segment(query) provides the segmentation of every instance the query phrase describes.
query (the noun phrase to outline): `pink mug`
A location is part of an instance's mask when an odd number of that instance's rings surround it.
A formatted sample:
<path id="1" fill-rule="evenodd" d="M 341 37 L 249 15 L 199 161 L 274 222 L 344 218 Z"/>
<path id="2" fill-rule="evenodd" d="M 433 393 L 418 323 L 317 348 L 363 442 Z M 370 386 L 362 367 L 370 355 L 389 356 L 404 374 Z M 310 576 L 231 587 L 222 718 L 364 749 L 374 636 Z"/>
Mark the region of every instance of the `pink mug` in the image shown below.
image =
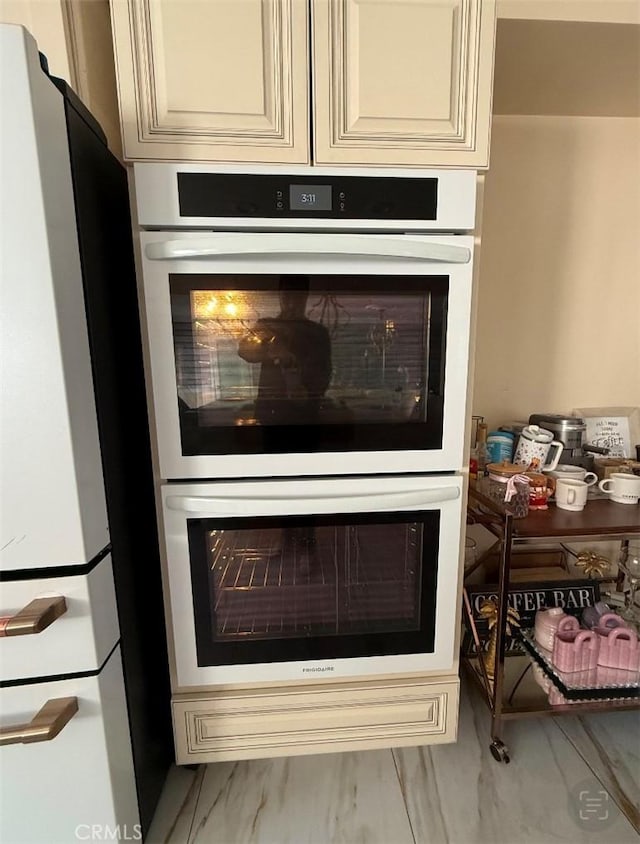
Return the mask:
<path id="1" fill-rule="evenodd" d="M 553 649 L 556 632 L 561 621 L 566 618 L 571 618 L 559 607 L 553 607 L 546 610 L 538 610 L 535 615 L 534 630 L 535 640 L 539 646 L 548 651 L 552 651 Z"/>

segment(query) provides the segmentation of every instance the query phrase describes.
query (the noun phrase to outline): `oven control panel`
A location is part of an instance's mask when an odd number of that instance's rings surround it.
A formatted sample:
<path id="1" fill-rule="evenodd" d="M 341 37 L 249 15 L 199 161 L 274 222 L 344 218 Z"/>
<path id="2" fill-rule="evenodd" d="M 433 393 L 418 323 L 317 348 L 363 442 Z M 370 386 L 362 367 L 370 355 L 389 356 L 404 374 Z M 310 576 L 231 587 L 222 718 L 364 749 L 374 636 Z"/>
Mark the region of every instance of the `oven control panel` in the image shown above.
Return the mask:
<path id="1" fill-rule="evenodd" d="M 177 172 L 180 217 L 217 218 L 257 218 L 405 220 L 437 220 L 438 178 L 331 176 L 272 174 L 243 174 L 192 172 Z"/>

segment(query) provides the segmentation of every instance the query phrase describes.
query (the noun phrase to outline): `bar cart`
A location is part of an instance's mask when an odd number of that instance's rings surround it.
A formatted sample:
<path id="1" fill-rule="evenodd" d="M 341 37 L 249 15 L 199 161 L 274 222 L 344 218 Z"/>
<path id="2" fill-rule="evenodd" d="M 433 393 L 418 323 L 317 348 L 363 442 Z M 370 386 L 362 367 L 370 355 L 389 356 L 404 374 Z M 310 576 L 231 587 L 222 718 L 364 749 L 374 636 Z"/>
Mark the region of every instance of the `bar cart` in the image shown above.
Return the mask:
<path id="1" fill-rule="evenodd" d="M 616 504 L 603 497 L 590 500 L 582 512 L 570 512 L 551 505 L 549 509 L 532 511 L 524 518 L 516 519 L 486 494 L 486 482 L 480 481 L 470 484 L 467 508 L 467 523 L 483 525 L 495 538 L 495 542 L 465 573 L 464 608 L 467 626 L 474 631 L 477 649 L 476 655 L 462 654 L 462 664 L 481 691 L 491 712 L 491 752 L 496 761 L 509 763 L 509 751 L 503 740 L 504 723 L 518 718 L 640 708 L 640 678 L 633 677 L 633 682 L 598 684 L 597 689 L 580 677 L 564 676 L 550 665 L 527 631 L 514 632 L 525 653 L 505 657 L 508 625 L 508 600 L 513 552 L 523 546 L 579 541 L 619 540 L 623 552 L 630 539 L 640 537 L 640 506 Z M 498 551 L 497 610 L 495 641 L 495 668 L 491 678 L 475 628 L 472 609 L 467 591 L 467 580 L 489 555 Z M 550 704 L 539 681 L 533 682 L 532 671 L 537 672 L 561 703 Z M 515 702 L 515 695 L 524 693 L 525 701 Z M 528 671 L 528 684 L 522 684 Z"/>

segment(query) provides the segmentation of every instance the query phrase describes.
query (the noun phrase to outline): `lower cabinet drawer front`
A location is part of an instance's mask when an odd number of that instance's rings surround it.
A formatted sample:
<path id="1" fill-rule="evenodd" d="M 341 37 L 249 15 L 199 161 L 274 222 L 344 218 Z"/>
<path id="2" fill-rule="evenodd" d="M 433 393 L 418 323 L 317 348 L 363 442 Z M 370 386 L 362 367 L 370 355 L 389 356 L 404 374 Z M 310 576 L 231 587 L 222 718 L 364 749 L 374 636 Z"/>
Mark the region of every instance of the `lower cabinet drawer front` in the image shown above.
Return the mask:
<path id="1" fill-rule="evenodd" d="M 98 676 L 0 688 L 0 727 L 4 736 L 9 729 L 28 722 L 49 701 L 77 698 L 77 710 L 54 738 L 40 742 L 11 744 L 0 747 L 0 769 L 2 773 L 2 812 L 0 816 L 0 841 L 10 844 L 72 844 L 77 841 L 112 840 L 136 840 L 139 836 L 137 802 L 120 654 L 117 648 Z M 119 837 L 113 832 L 119 826 Z"/>
<path id="2" fill-rule="evenodd" d="M 35 599 L 63 596 L 67 609 L 41 632 L 24 635 L 5 635 L 0 638 L 0 681 L 9 681 L 94 671 L 103 663 L 119 638 L 119 628 L 111 559 L 109 554 L 88 574 L 3 582 L 0 591 L 0 615 L 5 617 L 17 614 Z"/>
<path id="3" fill-rule="evenodd" d="M 371 684 L 346 688 L 341 694 L 330 687 L 303 690 L 299 687 L 269 691 L 262 694 L 256 691 L 246 693 L 228 691 L 199 696 L 177 697 L 172 701 L 177 760 L 179 764 L 321 753 L 450 742 L 456 739 L 459 693 L 459 683 L 457 677 L 448 682 Z"/>

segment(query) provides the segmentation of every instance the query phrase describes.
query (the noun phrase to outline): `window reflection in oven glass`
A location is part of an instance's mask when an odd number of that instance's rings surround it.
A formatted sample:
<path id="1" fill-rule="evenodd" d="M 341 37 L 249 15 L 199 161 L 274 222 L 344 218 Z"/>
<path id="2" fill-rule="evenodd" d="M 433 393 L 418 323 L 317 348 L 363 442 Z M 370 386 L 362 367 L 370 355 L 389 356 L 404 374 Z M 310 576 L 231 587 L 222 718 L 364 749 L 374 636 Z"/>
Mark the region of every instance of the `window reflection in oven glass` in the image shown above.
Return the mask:
<path id="1" fill-rule="evenodd" d="M 419 629 L 423 524 L 417 523 L 346 525 L 339 526 L 304 524 L 280 528 L 273 527 L 206 531 L 213 641 L 302 637 L 414 631 Z"/>
<path id="2" fill-rule="evenodd" d="M 295 276 L 265 277 L 261 281 L 272 289 L 258 289 L 250 277 L 219 276 L 207 281 L 172 275 L 172 309 L 178 397 L 183 423 L 195 414 L 198 426 L 209 428 L 250 425 L 333 425 L 425 422 L 427 411 L 427 390 L 441 383 L 444 293 L 434 280 L 366 278 L 342 281 L 344 289 L 331 289 L 337 284 L 322 277 Z"/>

